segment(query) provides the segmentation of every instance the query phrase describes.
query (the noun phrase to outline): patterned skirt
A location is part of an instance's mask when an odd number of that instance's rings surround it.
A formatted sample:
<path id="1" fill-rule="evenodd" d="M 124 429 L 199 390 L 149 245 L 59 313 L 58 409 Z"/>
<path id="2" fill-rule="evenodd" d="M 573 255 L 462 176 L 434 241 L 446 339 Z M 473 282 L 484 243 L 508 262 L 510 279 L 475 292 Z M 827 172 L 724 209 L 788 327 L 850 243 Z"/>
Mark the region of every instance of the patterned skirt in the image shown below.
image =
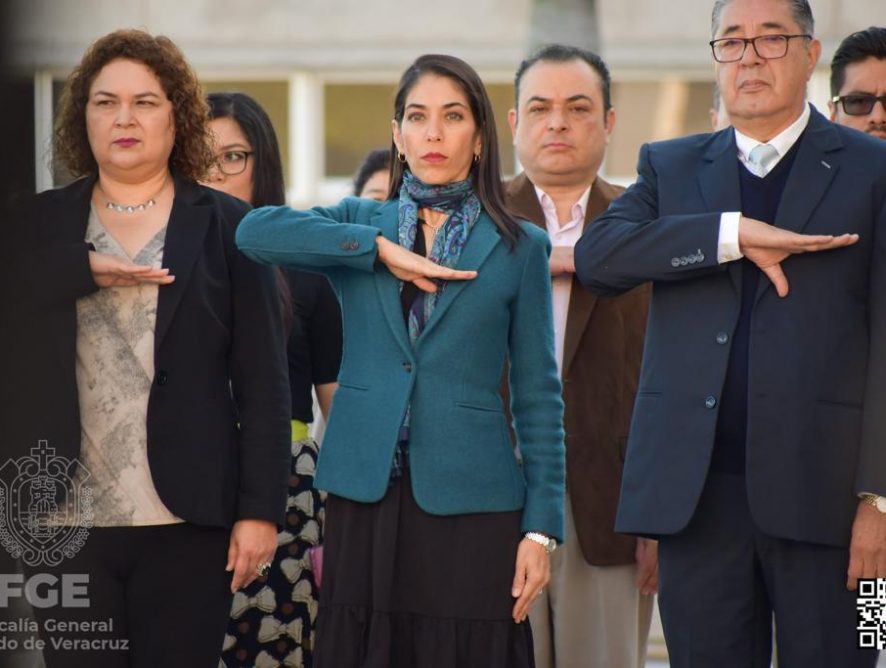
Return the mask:
<path id="1" fill-rule="evenodd" d="M 436 516 L 424 512 L 414 500 L 408 467 L 402 477 L 392 482 L 385 497 L 377 503 L 359 503 L 330 494 L 327 505 L 328 520 L 324 541 L 324 568 L 314 668 L 532 668 L 534 664 L 531 632 L 528 620 L 517 625 L 510 616 L 515 601 L 510 594 L 518 545 L 521 539 L 521 511 Z"/>
<path id="2" fill-rule="evenodd" d="M 314 630 L 318 609 L 318 594 L 307 550 L 320 543 L 323 532 L 325 495 L 313 487 L 318 448 L 313 438 L 293 442 L 286 520 L 286 527 L 278 536 L 278 547 L 270 573 L 235 595 L 219 668 L 311 668 L 313 659 Z"/>

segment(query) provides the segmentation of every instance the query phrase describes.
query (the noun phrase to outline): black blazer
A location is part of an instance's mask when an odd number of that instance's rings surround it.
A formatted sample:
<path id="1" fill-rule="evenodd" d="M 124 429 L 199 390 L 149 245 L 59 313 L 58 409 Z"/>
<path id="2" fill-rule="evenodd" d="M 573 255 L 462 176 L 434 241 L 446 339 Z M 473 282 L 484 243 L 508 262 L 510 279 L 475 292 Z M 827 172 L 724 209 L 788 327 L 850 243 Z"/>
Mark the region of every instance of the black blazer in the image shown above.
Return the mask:
<path id="1" fill-rule="evenodd" d="M 159 289 L 154 348 L 155 377 L 150 393 L 147 418 L 148 458 L 157 493 L 172 513 L 195 524 L 226 527 L 239 518 L 256 518 L 282 523 L 285 512 L 290 440 L 289 400 L 284 337 L 275 282 L 271 270 L 253 263 L 238 251 L 233 240 L 235 228 L 248 208 L 242 201 L 176 177 L 176 192 L 167 230 L 163 262 L 176 281 Z M 3 268 L 11 274 L 3 280 L 3 378 L 0 438 L 6 456 L 21 456 L 44 439 L 62 456 L 78 457 L 81 436 L 75 366 L 76 300 L 97 290 L 89 268 L 85 234 L 94 179 L 82 179 L 66 187 L 32 197 L 5 221 Z"/>
<path id="2" fill-rule="evenodd" d="M 807 234 L 859 233 L 859 243 L 847 248 L 790 257 L 781 264 L 791 287 L 789 295 L 781 300 L 766 277 L 760 279 L 750 331 L 749 382 L 746 466 L 748 501 L 757 527 L 771 535 L 800 541 L 847 546 L 860 492 L 886 493 L 886 143 L 831 123 L 813 109 L 774 220 L 776 226 Z M 614 295 L 650 279 L 654 285 L 638 394 L 632 422 L 616 529 L 628 533 L 673 534 L 684 528 L 692 516 L 706 478 L 714 440 L 718 405 L 741 299 L 740 262 L 716 263 L 720 212 L 741 210 L 738 163 L 733 130 L 646 145 L 640 152 L 638 181 L 586 230 L 575 251 L 578 278 L 596 294 Z"/>

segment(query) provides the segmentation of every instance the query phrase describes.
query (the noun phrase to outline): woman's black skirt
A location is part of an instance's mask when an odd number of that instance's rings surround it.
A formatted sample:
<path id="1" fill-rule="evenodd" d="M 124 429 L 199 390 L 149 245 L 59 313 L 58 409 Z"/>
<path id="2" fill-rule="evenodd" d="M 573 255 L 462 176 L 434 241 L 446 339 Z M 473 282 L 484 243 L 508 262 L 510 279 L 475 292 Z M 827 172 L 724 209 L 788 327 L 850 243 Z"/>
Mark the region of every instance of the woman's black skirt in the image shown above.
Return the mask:
<path id="1" fill-rule="evenodd" d="M 518 625 L 511 617 L 514 599 L 510 596 L 518 544 L 521 538 L 521 511 L 435 516 L 420 509 L 414 500 L 408 471 L 392 484 L 382 501 L 371 504 L 358 503 L 330 494 L 327 501 L 323 574 L 315 651 L 315 668 L 533 668 L 532 635 L 528 620 Z"/>

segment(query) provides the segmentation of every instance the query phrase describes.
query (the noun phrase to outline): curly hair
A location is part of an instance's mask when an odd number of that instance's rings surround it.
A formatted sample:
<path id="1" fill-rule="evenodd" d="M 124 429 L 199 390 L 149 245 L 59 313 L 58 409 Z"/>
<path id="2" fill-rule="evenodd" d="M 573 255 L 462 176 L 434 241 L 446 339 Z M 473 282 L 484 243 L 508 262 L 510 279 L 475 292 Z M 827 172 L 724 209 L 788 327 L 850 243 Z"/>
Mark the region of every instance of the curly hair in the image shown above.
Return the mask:
<path id="1" fill-rule="evenodd" d="M 91 85 L 104 66 L 117 59 L 126 59 L 144 64 L 154 73 L 172 106 L 175 125 L 175 141 L 169 160 L 170 166 L 186 179 L 193 181 L 201 180 L 208 172 L 213 161 L 212 138 L 208 127 L 209 110 L 196 75 L 177 46 L 166 36 L 153 36 L 143 31 L 127 29 L 113 32 L 100 38 L 91 45 L 68 79 L 60 99 L 54 139 L 55 154 L 75 176 L 97 174 L 98 166 L 88 140 L 85 111 Z"/>

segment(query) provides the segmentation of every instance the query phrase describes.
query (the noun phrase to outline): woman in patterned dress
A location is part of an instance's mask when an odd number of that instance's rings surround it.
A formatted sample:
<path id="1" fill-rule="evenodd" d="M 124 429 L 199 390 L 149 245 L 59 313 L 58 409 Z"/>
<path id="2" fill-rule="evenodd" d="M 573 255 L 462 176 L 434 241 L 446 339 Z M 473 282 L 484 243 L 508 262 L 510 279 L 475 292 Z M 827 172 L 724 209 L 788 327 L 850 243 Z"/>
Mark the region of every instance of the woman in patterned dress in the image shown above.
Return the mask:
<path id="1" fill-rule="evenodd" d="M 317 443 L 309 436 L 308 425 L 313 421 L 312 388 L 316 391 L 322 414 L 328 415 L 341 358 L 341 324 L 338 303 L 325 277 L 307 272 L 278 270 L 278 283 L 291 316 L 288 346 L 288 367 L 292 401 L 292 446 L 286 524 L 278 539 L 278 548 L 269 574 L 235 596 L 221 663 L 229 668 L 285 666 L 289 668 L 311 667 L 318 591 L 307 550 L 322 541 L 324 495 L 313 487 L 314 469 L 318 453 Z M 217 159 L 206 184 L 257 206 L 284 204 L 284 181 L 279 149 L 272 123 L 258 102 L 243 93 L 228 92 L 208 95 Z"/>

